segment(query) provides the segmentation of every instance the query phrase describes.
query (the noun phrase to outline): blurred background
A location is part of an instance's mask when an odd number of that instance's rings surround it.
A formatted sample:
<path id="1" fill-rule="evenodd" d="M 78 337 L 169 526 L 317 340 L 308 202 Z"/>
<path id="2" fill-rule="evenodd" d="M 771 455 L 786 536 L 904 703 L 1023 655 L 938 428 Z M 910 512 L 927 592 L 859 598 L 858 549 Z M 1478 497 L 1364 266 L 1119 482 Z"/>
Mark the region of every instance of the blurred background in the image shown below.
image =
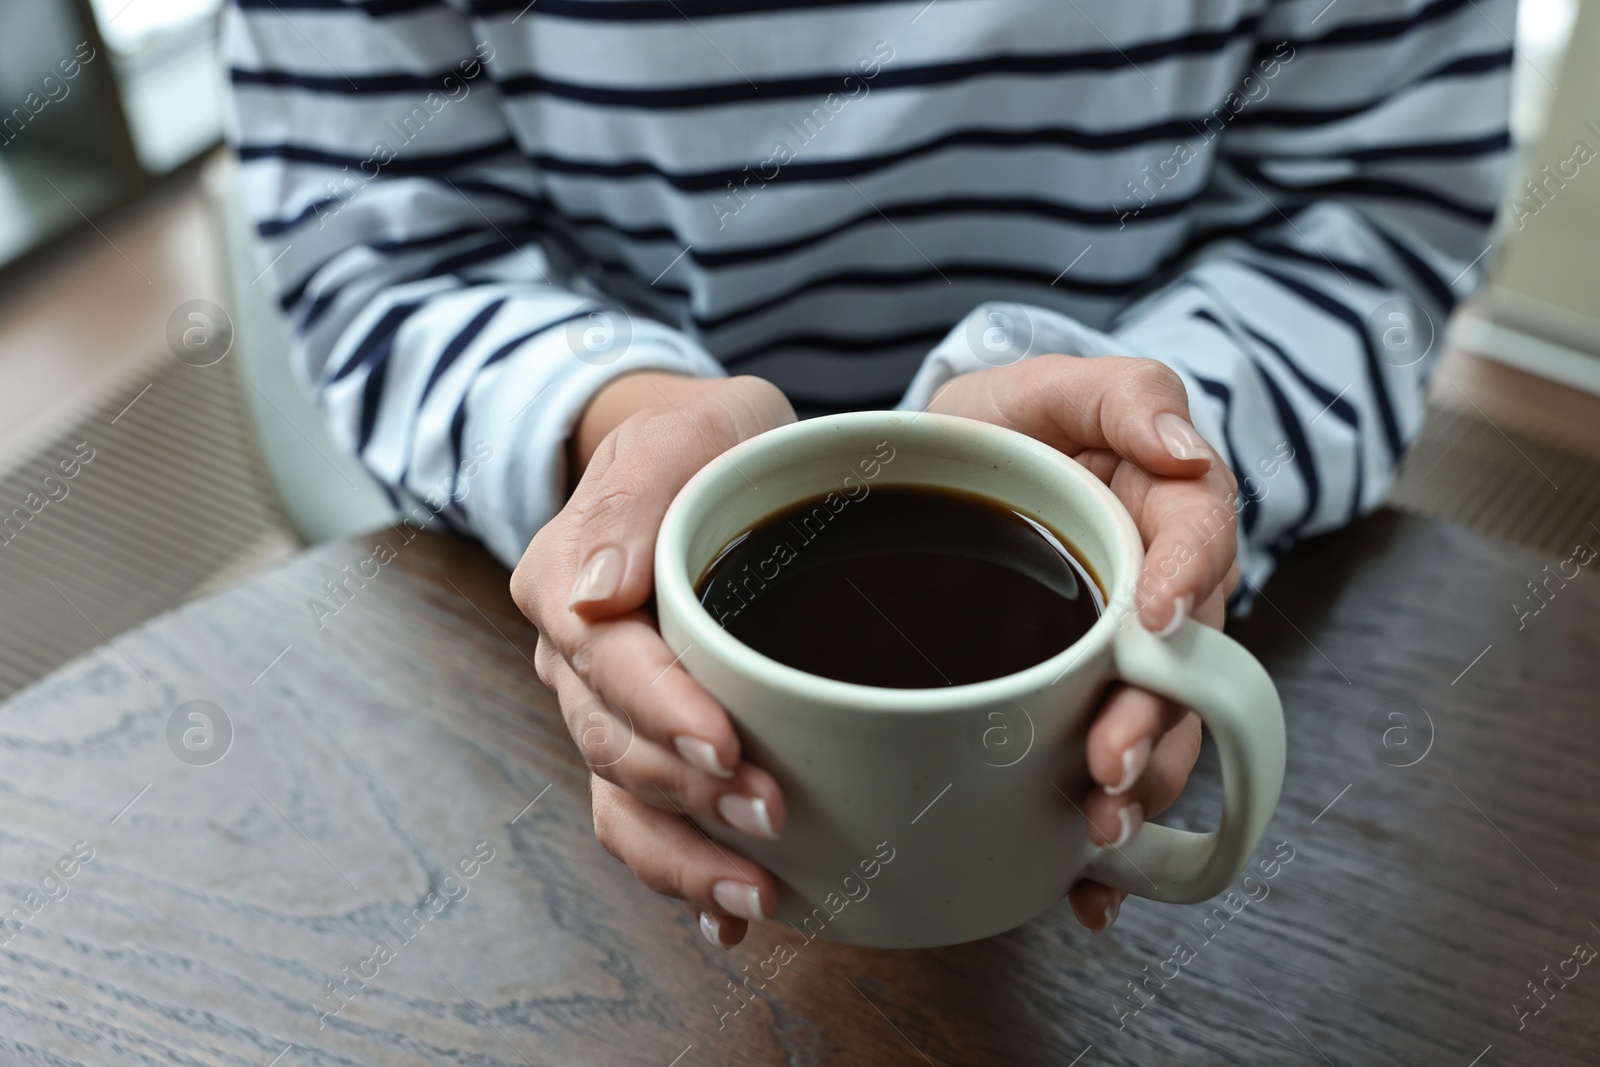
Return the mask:
<path id="1" fill-rule="evenodd" d="M 390 520 L 388 503 L 359 469 L 337 454 L 288 378 L 282 329 L 234 200 L 232 162 L 222 144 L 224 85 L 217 40 L 220 0 L 0 0 L 0 523 L 0 700 L 113 634 L 272 564 L 311 542 L 353 534 Z M 1492 282 L 1448 324 L 1409 324 L 1446 351 L 1434 383 L 1431 420 L 1392 493 L 1392 505 L 1463 523 L 1553 559 L 1565 559 L 1600 508 L 1600 176 L 1598 164 L 1565 181 L 1550 175 L 1581 144 L 1600 154 L 1600 0 L 1523 0 L 1515 25 L 1497 27 L 1515 46 L 1513 133 L 1521 160 L 1489 251 Z"/>

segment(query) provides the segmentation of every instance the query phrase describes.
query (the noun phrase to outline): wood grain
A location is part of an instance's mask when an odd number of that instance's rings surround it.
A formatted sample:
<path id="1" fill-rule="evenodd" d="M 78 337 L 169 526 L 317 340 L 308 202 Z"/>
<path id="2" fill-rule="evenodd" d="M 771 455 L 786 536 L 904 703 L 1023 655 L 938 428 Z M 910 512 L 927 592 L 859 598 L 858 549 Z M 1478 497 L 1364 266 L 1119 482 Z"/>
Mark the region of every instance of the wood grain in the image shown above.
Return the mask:
<path id="1" fill-rule="evenodd" d="M 1520 1032 L 1513 1007 L 1581 941 L 1600 946 L 1596 774 L 1600 748 L 1600 582 L 1571 581 L 1520 630 L 1512 606 L 1546 563 L 1448 526 L 1384 515 L 1297 550 L 1239 633 L 1279 680 L 1290 723 L 1285 797 L 1258 859 L 1293 853 L 1235 914 L 1130 901 L 1109 935 L 1084 932 L 1063 905 L 1025 928 L 984 942 L 925 952 L 882 952 L 807 941 L 783 927 L 759 928 L 731 954 L 707 946 L 685 910 L 640 888 L 592 839 L 585 773 L 530 665 L 534 636 L 508 599 L 505 574 L 475 545 L 389 531 L 310 553 L 241 587 L 150 623 L 65 668 L 0 709 L 0 917 L 18 907 L 28 922 L 0 950 L 0 1062 L 7 1064 L 405 1065 L 988 1064 L 1593 1064 L 1600 1055 L 1600 964 L 1582 968 Z M 167 719 L 189 700 L 214 701 L 235 728 L 227 756 L 206 767 L 182 763 L 167 742 Z M 382 543 L 396 556 L 320 623 L 307 604 Z M 1172 822 L 1204 826 L 1220 802 L 1216 766 L 1209 751 Z M 392 954 L 339 1014 L 320 1019 L 327 983 L 371 964 L 378 941 Z M 782 939 L 798 952 L 736 1015 L 729 984 L 755 972 Z M 94 856 L 64 879 L 54 865 L 80 841 Z M 64 897 L 30 911 L 27 897 L 47 874 Z M 456 865 L 475 851 L 493 856 L 466 879 Z M 1138 1015 L 1132 1009 L 1127 982 L 1149 979 Z M 1178 941 L 1193 955 L 1172 965 Z"/>

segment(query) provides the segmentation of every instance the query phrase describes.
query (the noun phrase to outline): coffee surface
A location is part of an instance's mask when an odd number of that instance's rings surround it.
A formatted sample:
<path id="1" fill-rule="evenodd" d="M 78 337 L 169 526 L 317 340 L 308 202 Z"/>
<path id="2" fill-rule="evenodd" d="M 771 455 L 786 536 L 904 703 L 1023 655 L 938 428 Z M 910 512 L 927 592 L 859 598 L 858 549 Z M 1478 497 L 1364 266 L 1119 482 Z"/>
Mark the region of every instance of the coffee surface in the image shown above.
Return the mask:
<path id="1" fill-rule="evenodd" d="M 761 654 L 809 673 L 858 684 L 892 688 L 940 688 L 1002 677 L 1042 662 L 1076 642 L 1095 623 L 1104 607 L 1100 589 L 1081 562 L 1057 536 L 1030 519 L 985 498 L 959 491 L 883 485 L 852 498 L 841 492 L 811 499 L 768 517 L 726 547 L 696 586 L 701 603 L 728 632 Z"/>

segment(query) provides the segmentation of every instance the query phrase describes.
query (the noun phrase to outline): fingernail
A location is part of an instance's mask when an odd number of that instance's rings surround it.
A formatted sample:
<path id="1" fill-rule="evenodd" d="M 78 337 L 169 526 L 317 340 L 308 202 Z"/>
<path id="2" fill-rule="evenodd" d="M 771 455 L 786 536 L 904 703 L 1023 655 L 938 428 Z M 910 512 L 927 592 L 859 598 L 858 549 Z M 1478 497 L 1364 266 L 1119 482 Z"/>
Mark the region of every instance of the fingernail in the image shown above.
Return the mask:
<path id="1" fill-rule="evenodd" d="M 1115 896 L 1111 903 L 1107 905 L 1104 911 L 1104 925 L 1094 932 L 1101 933 L 1108 931 L 1116 920 L 1120 912 L 1121 899 Z"/>
<path id="2" fill-rule="evenodd" d="M 717 811 L 728 824 L 744 832 L 760 837 L 773 838 L 777 836 L 773 829 L 764 799 L 729 793 L 722 796 L 717 803 Z"/>
<path id="3" fill-rule="evenodd" d="M 1166 625 L 1156 632 L 1156 636 L 1163 638 L 1168 638 L 1174 635 L 1188 617 L 1193 603 L 1193 597 L 1188 593 L 1175 599 L 1173 616 Z"/>
<path id="4" fill-rule="evenodd" d="M 607 546 L 595 552 L 581 570 L 573 585 L 569 601 L 569 607 L 582 603 L 606 600 L 616 593 L 622 581 L 624 566 L 624 557 L 621 550 L 613 546 Z"/>
<path id="5" fill-rule="evenodd" d="M 699 915 L 699 929 L 708 942 L 719 948 L 725 948 L 720 939 L 720 922 L 709 911 L 701 911 Z"/>
<path id="6" fill-rule="evenodd" d="M 1176 459 L 1185 461 L 1200 459 L 1211 460 L 1210 448 L 1189 421 L 1173 412 L 1166 412 L 1155 417 L 1154 426 L 1158 436 L 1169 453 Z"/>
<path id="7" fill-rule="evenodd" d="M 729 778 L 734 773 L 721 765 L 714 746 L 702 739 L 681 735 L 674 740 L 675 748 L 683 759 L 696 768 L 719 778 Z"/>
<path id="8" fill-rule="evenodd" d="M 1142 806 L 1135 801 L 1118 810 L 1118 817 L 1120 828 L 1118 838 L 1111 843 L 1113 847 L 1120 848 L 1129 843 L 1144 823 L 1144 812 Z"/>
<path id="9" fill-rule="evenodd" d="M 729 880 L 720 880 L 713 885 L 713 897 L 719 907 L 730 914 L 752 921 L 762 920 L 763 916 L 759 890 L 756 886 L 746 883 Z"/>
<path id="10" fill-rule="evenodd" d="M 1121 778 L 1115 786 L 1105 788 L 1105 793 L 1109 796 L 1117 796 L 1126 792 L 1135 785 L 1148 766 L 1152 750 L 1152 744 L 1149 738 L 1141 738 L 1138 742 L 1124 750 L 1122 758 L 1123 769 Z"/>

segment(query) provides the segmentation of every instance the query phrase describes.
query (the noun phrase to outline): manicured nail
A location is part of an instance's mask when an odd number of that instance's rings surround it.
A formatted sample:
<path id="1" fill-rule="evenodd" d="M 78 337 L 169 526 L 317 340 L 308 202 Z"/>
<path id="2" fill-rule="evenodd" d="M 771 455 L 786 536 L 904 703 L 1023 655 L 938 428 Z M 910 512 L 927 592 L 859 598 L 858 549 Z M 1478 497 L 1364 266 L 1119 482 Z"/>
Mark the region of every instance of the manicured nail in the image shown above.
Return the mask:
<path id="1" fill-rule="evenodd" d="M 595 552 L 583 567 L 574 583 L 569 600 L 569 607 L 582 603 L 606 600 L 615 594 L 621 585 L 624 568 L 624 557 L 620 548 L 608 546 Z"/>
<path id="2" fill-rule="evenodd" d="M 675 748 L 684 760 L 698 769 L 719 778 L 730 778 L 734 772 L 721 765 L 714 746 L 704 740 L 680 734 L 674 741 Z"/>
<path id="3" fill-rule="evenodd" d="M 760 837 L 773 838 L 777 836 L 773 829 L 764 799 L 729 793 L 722 796 L 717 803 L 717 811 L 728 824 L 744 832 Z"/>
<path id="4" fill-rule="evenodd" d="M 1173 616 L 1166 625 L 1156 632 L 1156 636 L 1163 638 L 1168 638 L 1174 635 L 1188 617 L 1193 604 L 1193 597 L 1189 593 L 1175 599 Z"/>
<path id="5" fill-rule="evenodd" d="M 701 911 L 699 917 L 700 930 L 707 941 L 719 948 L 725 948 L 720 938 L 720 923 L 713 914 L 707 911 Z"/>
<path id="6" fill-rule="evenodd" d="M 1138 742 L 1124 750 L 1122 758 L 1122 777 L 1115 786 L 1105 788 L 1105 793 L 1109 796 L 1117 796 L 1126 792 L 1136 784 L 1148 766 L 1152 750 L 1152 744 L 1149 738 L 1141 738 Z"/>
<path id="7" fill-rule="evenodd" d="M 1121 899 L 1115 896 L 1111 903 L 1107 905 L 1104 911 L 1104 924 L 1094 932 L 1101 933 L 1108 931 L 1116 920 L 1120 912 Z"/>
<path id="8" fill-rule="evenodd" d="M 762 920 L 763 916 L 759 889 L 752 884 L 728 880 L 720 880 L 713 885 L 713 897 L 719 907 L 730 914 L 752 921 Z"/>
<path id="9" fill-rule="evenodd" d="M 1176 459 L 1184 461 L 1202 459 L 1209 461 L 1212 455 L 1209 447 L 1189 421 L 1174 413 L 1167 412 L 1158 415 L 1154 421 L 1154 426 L 1159 438 L 1169 453 Z"/>
<path id="10" fill-rule="evenodd" d="M 1119 809 L 1118 814 L 1120 829 L 1117 839 L 1111 843 L 1113 847 L 1120 848 L 1129 843 L 1144 823 L 1144 812 L 1142 806 L 1135 801 Z"/>

